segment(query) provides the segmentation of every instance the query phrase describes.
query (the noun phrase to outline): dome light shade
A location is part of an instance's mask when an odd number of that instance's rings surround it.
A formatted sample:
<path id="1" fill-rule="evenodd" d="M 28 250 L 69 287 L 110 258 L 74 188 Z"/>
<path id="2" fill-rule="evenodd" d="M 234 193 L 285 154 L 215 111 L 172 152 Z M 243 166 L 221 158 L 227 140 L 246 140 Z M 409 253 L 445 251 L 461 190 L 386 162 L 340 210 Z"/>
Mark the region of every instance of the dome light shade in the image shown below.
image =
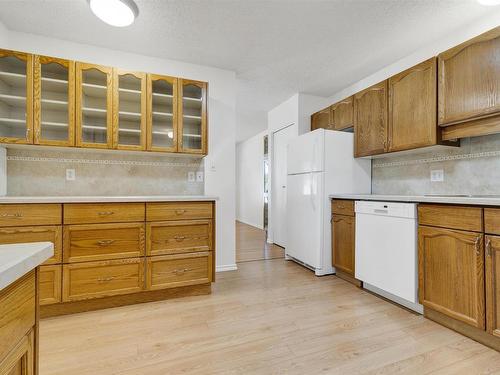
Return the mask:
<path id="1" fill-rule="evenodd" d="M 133 0 L 88 0 L 92 12 L 100 19 L 107 24 L 118 27 L 123 27 L 132 24 L 138 15 L 139 11 L 137 6 Z"/>
<path id="2" fill-rule="evenodd" d="M 482 5 L 489 6 L 491 6 L 500 5 L 500 0 L 477 0 L 478 3 Z"/>

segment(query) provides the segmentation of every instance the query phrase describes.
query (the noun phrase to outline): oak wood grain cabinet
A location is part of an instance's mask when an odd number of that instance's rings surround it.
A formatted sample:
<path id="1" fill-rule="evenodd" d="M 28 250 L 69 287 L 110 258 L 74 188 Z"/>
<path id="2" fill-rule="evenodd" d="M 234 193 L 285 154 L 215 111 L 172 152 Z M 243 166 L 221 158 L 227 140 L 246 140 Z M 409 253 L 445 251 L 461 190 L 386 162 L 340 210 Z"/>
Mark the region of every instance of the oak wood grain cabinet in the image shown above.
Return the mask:
<path id="1" fill-rule="evenodd" d="M 46 305 L 53 304 L 61 302 L 62 284 L 62 264 L 57 264 L 55 265 L 44 265 L 40 266 L 39 271 L 39 301 L 40 305 Z"/>
<path id="2" fill-rule="evenodd" d="M 208 130 L 207 107 L 207 93 L 208 87 L 206 82 L 197 81 L 179 78 L 178 83 L 178 134 L 179 138 L 178 143 L 178 148 L 179 152 L 191 154 L 206 154 L 208 150 L 207 137 Z"/>
<path id="3" fill-rule="evenodd" d="M 354 124 L 353 123 L 354 108 L 353 101 L 353 97 L 351 96 L 332 105 L 331 108 L 331 112 L 330 116 L 331 120 L 331 125 L 333 126 L 333 130 L 343 130 L 353 128 Z"/>
<path id="4" fill-rule="evenodd" d="M 327 129 L 333 129 L 333 126 L 331 124 L 331 111 L 330 106 L 326 108 L 321 110 L 311 115 L 311 131 L 322 128 Z"/>
<path id="5" fill-rule="evenodd" d="M 88 63 L 76 62 L 76 100 L 75 104 L 76 120 L 76 145 L 79 147 L 96 148 L 113 148 L 113 68 Z"/>
<path id="6" fill-rule="evenodd" d="M 52 57 L 35 55 L 34 60 L 33 82 L 34 118 L 34 144 L 58 146 L 74 146 L 75 142 L 75 123 L 74 119 L 75 93 L 75 63 L 71 61 Z"/>
<path id="7" fill-rule="evenodd" d="M 486 285 L 486 314 L 487 332 L 495 336 L 500 337 L 500 236 L 485 236 L 485 250 L 486 254 L 485 261 Z"/>
<path id="8" fill-rule="evenodd" d="M 354 250 L 355 238 L 355 218 L 352 216 L 338 215 L 334 214 L 332 217 L 332 254 L 333 266 L 337 269 L 346 273 L 349 275 L 354 277 L 355 271 L 354 267 L 355 261 L 355 254 Z"/>
<path id="9" fill-rule="evenodd" d="M 25 53 L 7 50 L 0 50 L 0 142 L 4 143 L 27 144 L 33 144 L 33 55 Z"/>
<path id="10" fill-rule="evenodd" d="M 451 139 L 495 133 L 500 131 L 500 26 L 494 29 L 444 52 L 438 55 L 439 86 L 438 115 L 439 125 L 443 127 L 443 139 Z"/>
<path id="11" fill-rule="evenodd" d="M 369 156 L 374 155 L 381 154 L 387 151 L 388 105 L 388 81 L 383 81 L 368 88 L 354 95 L 354 135 L 355 140 L 354 151 L 355 157 Z"/>

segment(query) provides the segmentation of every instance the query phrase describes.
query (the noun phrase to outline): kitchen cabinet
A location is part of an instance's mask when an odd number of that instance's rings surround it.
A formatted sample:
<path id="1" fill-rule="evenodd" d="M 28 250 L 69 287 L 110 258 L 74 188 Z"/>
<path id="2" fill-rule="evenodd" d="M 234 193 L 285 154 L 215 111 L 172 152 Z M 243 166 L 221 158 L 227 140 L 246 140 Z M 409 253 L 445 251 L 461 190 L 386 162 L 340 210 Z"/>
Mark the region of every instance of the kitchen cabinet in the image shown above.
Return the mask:
<path id="1" fill-rule="evenodd" d="M 436 114 L 437 81 L 436 74 L 436 59 L 432 58 L 390 78 L 389 83 L 389 110 L 388 133 L 388 151 L 398 151 L 435 145 L 438 141 Z"/>
<path id="2" fill-rule="evenodd" d="M 46 305 L 53 304 L 61 302 L 62 282 L 62 267 L 61 263 L 56 265 L 46 265 L 40 266 L 39 279 L 39 301 L 40 305 Z"/>
<path id="3" fill-rule="evenodd" d="M 356 157 L 375 155 L 383 153 L 388 150 L 387 146 L 388 108 L 388 81 L 383 81 L 368 88 L 354 95 L 354 130 L 355 138 L 354 153 Z"/>
<path id="4" fill-rule="evenodd" d="M 331 125 L 331 111 L 330 107 L 328 107 L 315 113 L 311 115 L 311 131 L 321 128 L 328 129 L 334 129 Z"/>
<path id="5" fill-rule="evenodd" d="M 0 143 L 7 143 L 28 144 L 33 143 L 33 55 L 24 53 L 6 50 L 0 50 Z"/>
<path id="6" fill-rule="evenodd" d="M 419 295 L 420 303 L 426 307 L 480 329 L 485 329 L 484 272 L 483 234 L 479 233 L 462 231 L 433 227 L 419 226 Z"/>
<path id="7" fill-rule="evenodd" d="M 331 106 L 331 122 L 333 126 L 333 130 L 342 130 L 349 129 L 353 128 L 353 117 L 354 113 L 353 96 L 350 97 L 338 102 Z"/>
<path id="8" fill-rule="evenodd" d="M 486 318 L 487 328 L 487 332 L 495 336 L 500 337 L 500 236 L 488 236 L 485 237 L 485 249 L 486 253 L 485 262 L 486 284 L 486 309 L 487 313 Z"/>
<path id="9" fill-rule="evenodd" d="M 354 268 L 355 252 L 354 254 L 355 234 L 355 218 L 351 216 L 339 215 L 332 215 L 332 246 L 333 250 L 332 253 L 333 267 L 354 277 L 355 272 Z"/>
<path id="10" fill-rule="evenodd" d="M 148 100 L 147 101 L 147 149 L 153 151 L 176 152 L 178 148 L 178 126 L 177 128 L 178 118 L 177 114 L 178 108 L 178 82 L 177 78 L 153 74 L 148 74 L 147 79 Z"/>
<path id="11" fill-rule="evenodd" d="M 495 133 L 500 131 L 500 26 L 490 31 L 446 51 L 438 55 L 438 78 L 438 121 L 443 130 L 443 139 L 451 139 Z"/>
<path id="12" fill-rule="evenodd" d="M 76 144 L 78 147 L 99 148 L 113 148 L 113 68 L 86 63 L 76 62 L 75 68 L 76 72 L 76 94 L 75 108 L 76 114 Z"/>
<path id="13" fill-rule="evenodd" d="M 0 364 L 0 374 L 5 375 L 32 375 L 36 374 L 34 364 L 35 359 L 34 348 L 34 335 L 32 330 L 26 335 L 24 336 L 18 344 Z"/>
<path id="14" fill-rule="evenodd" d="M 141 72 L 135 72 L 114 68 L 113 71 L 113 81 L 112 85 L 113 89 L 113 148 L 125 150 L 146 150 L 147 101 L 146 74 Z"/>
<path id="15" fill-rule="evenodd" d="M 61 146 L 74 146 L 75 142 L 75 123 L 74 119 L 75 93 L 75 62 L 51 57 L 35 55 L 34 60 L 33 86 L 34 114 L 34 144 Z"/>
<path id="16" fill-rule="evenodd" d="M 194 154 L 206 154 L 208 150 L 207 139 L 208 126 L 207 125 L 207 86 L 206 82 L 197 81 L 186 79 L 178 79 L 178 132 L 179 136 L 178 151 L 183 153 Z"/>

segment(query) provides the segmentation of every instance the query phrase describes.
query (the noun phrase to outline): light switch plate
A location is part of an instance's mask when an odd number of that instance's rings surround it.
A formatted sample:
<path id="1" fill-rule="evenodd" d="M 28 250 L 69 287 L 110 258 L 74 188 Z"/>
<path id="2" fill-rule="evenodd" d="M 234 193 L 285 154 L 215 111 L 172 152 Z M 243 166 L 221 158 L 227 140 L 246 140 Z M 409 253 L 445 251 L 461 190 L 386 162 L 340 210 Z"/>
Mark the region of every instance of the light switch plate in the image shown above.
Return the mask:
<path id="1" fill-rule="evenodd" d="M 196 175 L 196 181 L 199 182 L 203 182 L 204 178 L 204 173 L 202 172 L 197 172 Z"/>
<path id="2" fill-rule="evenodd" d="M 431 170 L 430 173 L 430 178 L 431 182 L 443 182 L 444 180 L 444 170 L 442 169 L 438 169 L 440 170 Z"/>
<path id="3" fill-rule="evenodd" d="M 76 174 L 75 169 L 66 169 L 66 180 L 69 181 L 75 181 L 76 179 Z"/>
<path id="4" fill-rule="evenodd" d="M 188 172 L 188 182 L 195 182 L 196 177 L 195 176 L 195 172 Z"/>

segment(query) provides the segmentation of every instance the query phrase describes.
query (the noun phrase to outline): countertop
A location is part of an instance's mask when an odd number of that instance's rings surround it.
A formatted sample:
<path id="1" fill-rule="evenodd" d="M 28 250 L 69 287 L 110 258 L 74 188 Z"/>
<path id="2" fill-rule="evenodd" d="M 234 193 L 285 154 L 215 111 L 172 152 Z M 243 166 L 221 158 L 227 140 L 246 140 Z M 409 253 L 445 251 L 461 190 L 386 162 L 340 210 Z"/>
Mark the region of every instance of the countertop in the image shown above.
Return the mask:
<path id="1" fill-rule="evenodd" d="M 365 194 L 331 194 L 328 198 L 359 200 L 387 201 L 400 202 L 434 203 L 453 204 L 475 205 L 488 206 L 500 206 L 500 196 L 458 196 L 436 195 L 423 196 L 415 195 L 387 195 Z"/>
<path id="2" fill-rule="evenodd" d="M 53 244 L 49 242 L 35 242 L 37 243 L 12 244 L 0 245 L 0 291 L 4 288 L 20 278 L 53 256 L 54 252 Z"/>
<path id="3" fill-rule="evenodd" d="M 200 195 L 177 196 L 171 195 L 151 195 L 149 196 L 6 196 L 0 197 L 0 204 L 17 203 L 88 203 L 111 202 L 155 202 L 178 201 L 215 201 L 219 198 L 214 196 Z"/>

